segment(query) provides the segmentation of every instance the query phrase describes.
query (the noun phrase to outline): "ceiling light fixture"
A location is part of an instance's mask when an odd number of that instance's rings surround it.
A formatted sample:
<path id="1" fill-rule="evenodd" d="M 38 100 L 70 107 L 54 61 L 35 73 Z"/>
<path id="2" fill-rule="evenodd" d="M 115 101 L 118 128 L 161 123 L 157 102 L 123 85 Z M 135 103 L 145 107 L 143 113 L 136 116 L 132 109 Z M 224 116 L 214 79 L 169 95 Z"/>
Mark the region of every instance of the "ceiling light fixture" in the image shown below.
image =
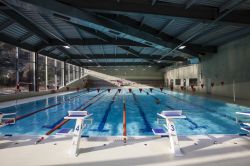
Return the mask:
<path id="1" fill-rule="evenodd" d="M 150 68 L 153 66 L 148 66 Z"/>
<path id="2" fill-rule="evenodd" d="M 69 49 L 71 47 L 67 45 L 62 47 L 65 47 L 63 48 Z"/>
<path id="3" fill-rule="evenodd" d="M 187 47 L 184 45 L 182 47 L 181 45 L 178 49 L 182 50 L 183 49 Z"/>
<path id="4" fill-rule="evenodd" d="M 92 62 L 92 60 L 90 59 L 87 60 L 90 62 Z"/>

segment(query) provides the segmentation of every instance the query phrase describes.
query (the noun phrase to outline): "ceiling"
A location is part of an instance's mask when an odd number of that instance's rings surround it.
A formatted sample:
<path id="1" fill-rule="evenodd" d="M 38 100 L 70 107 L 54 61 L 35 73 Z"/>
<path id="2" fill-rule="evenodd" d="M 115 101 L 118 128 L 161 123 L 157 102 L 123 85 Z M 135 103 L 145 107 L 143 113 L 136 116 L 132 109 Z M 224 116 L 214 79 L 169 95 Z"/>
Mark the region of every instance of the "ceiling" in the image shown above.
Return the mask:
<path id="1" fill-rule="evenodd" d="M 146 65 L 163 67 L 172 65 L 181 62 L 186 63 L 188 59 L 195 57 L 209 56 L 217 52 L 218 46 L 234 40 L 250 33 L 250 0 L 139 0 L 41 0 L 0 0 L 0 40 L 28 50 L 77 65 L 85 67 L 92 66 L 127 66 Z M 180 50 L 181 46 L 186 47 Z"/>

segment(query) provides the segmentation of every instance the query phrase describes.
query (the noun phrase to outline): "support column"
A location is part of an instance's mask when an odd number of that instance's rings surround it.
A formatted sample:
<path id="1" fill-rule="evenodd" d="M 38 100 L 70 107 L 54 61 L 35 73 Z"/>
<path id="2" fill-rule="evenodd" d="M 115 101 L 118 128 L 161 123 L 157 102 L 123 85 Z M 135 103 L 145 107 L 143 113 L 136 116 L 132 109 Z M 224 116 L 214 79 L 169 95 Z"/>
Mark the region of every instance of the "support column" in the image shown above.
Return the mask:
<path id="1" fill-rule="evenodd" d="M 19 70 L 18 61 L 19 63 L 18 58 L 19 60 L 18 55 L 18 47 L 16 47 L 15 55 L 16 61 L 16 85 L 19 84 Z"/>
<path id="2" fill-rule="evenodd" d="M 36 64 L 35 66 L 36 61 L 35 52 L 32 52 L 32 69 L 33 77 L 32 75 L 33 79 L 33 84 L 32 82 L 33 86 L 33 91 L 36 91 Z"/>
<path id="3" fill-rule="evenodd" d="M 54 63 L 54 72 L 55 70 L 54 74 L 54 78 L 55 80 L 54 79 L 55 88 L 56 90 L 58 85 L 57 80 L 57 61 L 55 58 Z"/>
<path id="4" fill-rule="evenodd" d="M 38 58 L 39 60 L 38 56 L 39 56 L 37 52 L 35 54 L 35 91 L 37 91 L 38 93 L 39 89 L 39 79 L 38 81 L 39 74 L 38 71 L 39 73 L 38 68 L 38 62 L 39 64 Z"/>
<path id="5" fill-rule="evenodd" d="M 48 61 L 47 56 L 45 56 L 45 80 L 46 92 L 48 89 L 47 85 L 48 87 L 48 74 L 47 69 L 48 71 L 47 66 L 47 59 Z"/>
<path id="6" fill-rule="evenodd" d="M 60 82 L 61 86 L 61 87 L 65 86 L 64 82 L 65 84 L 64 78 L 65 80 L 65 74 L 64 76 L 65 71 L 64 73 L 65 69 L 64 71 L 65 67 L 65 62 L 61 62 L 61 70 L 60 68 L 61 74 L 61 84 Z"/>
<path id="7" fill-rule="evenodd" d="M 77 79 L 76 78 L 76 74 L 75 76 L 76 71 L 75 73 L 76 69 L 74 65 L 73 66 L 73 80 Z"/>
<path id="8" fill-rule="evenodd" d="M 70 79 L 70 64 L 68 64 L 68 82 L 72 81 Z"/>
<path id="9" fill-rule="evenodd" d="M 82 67 L 78 66 L 78 79 L 82 78 L 81 77 L 81 68 Z"/>

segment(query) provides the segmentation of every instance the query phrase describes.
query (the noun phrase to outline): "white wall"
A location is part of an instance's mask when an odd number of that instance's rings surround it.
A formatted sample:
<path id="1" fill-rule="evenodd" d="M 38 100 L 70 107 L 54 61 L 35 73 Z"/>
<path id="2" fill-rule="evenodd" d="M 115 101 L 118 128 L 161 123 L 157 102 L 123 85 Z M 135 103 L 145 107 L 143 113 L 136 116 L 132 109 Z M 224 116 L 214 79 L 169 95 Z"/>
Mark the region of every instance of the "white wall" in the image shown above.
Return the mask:
<path id="1" fill-rule="evenodd" d="M 230 97 L 233 97 L 233 82 L 235 82 L 235 86 L 236 98 L 243 99 L 250 99 L 250 36 L 240 39 L 222 46 L 218 48 L 218 53 L 204 57 L 199 65 L 193 65 L 186 67 L 180 67 L 176 69 L 167 69 L 164 76 L 166 81 L 167 77 L 171 79 L 182 78 L 182 79 L 187 78 L 194 77 L 198 78 L 198 87 L 195 88 L 200 92 L 212 93 L 213 94 Z M 200 84 L 204 84 L 204 89 L 201 88 Z M 213 88 L 211 88 L 211 83 L 215 84 Z M 222 87 L 221 82 L 225 82 Z M 178 86 L 174 88 L 179 88 Z"/>
<path id="2" fill-rule="evenodd" d="M 163 84 L 163 75 L 164 73 L 160 69 L 155 67 L 141 66 L 131 66 L 125 67 L 126 66 L 122 67 L 93 67 L 89 68 L 89 70 L 93 70 L 101 73 L 127 80 L 132 81 L 146 85 L 159 86 Z M 94 77 L 92 77 L 88 79 L 90 79 L 94 80 Z"/>

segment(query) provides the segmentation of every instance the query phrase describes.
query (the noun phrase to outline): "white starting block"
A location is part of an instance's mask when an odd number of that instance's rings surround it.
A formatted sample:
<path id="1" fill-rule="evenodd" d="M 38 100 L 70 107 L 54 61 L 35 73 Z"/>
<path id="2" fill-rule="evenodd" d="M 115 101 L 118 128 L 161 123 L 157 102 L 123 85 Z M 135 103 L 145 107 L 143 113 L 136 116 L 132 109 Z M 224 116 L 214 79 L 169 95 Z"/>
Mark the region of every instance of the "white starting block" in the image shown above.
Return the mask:
<path id="1" fill-rule="evenodd" d="M 15 124 L 15 117 L 7 118 L 3 118 L 6 116 L 14 116 L 17 114 L 15 113 L 1 113 L 0 111 L 0 127 L 4 127 L 4 126 L 12 124 Z"/>
<path id="2" fill-rule="evenodd" d="M 157 135 L 169 135 L 171 152 L 177 156 L 183 156 L 182 152 L 181 152 L 177 135 L 175 126 L 173 121 L 171 120 L 173 119 L 186 118 L 186 116 L 182 115 L 182 111 L 180 110 L 175 110 L 171 111 L 163 111 L 159 114 L 158 112 L 157 115 L 165 119 L 167 124 L 166 128 L 168 129 L 168 133 L 164 132 L 164 130 L 162 129 L 153 129 L 154 134 Z"/>
<path id="3" fill-rule="evenodd" d="M 250 123 L 248 122 L 242 122 L 241 124 L 240 122 L 240 127 L 241 129 L 246 131 L 249 132 L 250 132 Z M 250 112 L 236 112 L 236 123 L 239 123 L 239 120 L 237 116 L 238 115 L 244 116 L 250 118 Z"/>
<path id="4" fill-rule="evenodd" d="M 83 127 L 84 121 L 84 120 L 88 118 L 94 114 L 88 114 L 88 112 L 86 111 L 68 111 L 68 116 L 64 117 L 64 119 L 76 120 L 76 122 L 74 130 L 72 133 L 73 137 L 72 142 L 72 147 L 70 151 L 70 154 L 74 156 L 76 156 L 78 155 L 78 151 L 80 143 L 81 136 L 84 126 Z M 68 130 L 64 132 L 70 133 L 70 130 Z"/>

